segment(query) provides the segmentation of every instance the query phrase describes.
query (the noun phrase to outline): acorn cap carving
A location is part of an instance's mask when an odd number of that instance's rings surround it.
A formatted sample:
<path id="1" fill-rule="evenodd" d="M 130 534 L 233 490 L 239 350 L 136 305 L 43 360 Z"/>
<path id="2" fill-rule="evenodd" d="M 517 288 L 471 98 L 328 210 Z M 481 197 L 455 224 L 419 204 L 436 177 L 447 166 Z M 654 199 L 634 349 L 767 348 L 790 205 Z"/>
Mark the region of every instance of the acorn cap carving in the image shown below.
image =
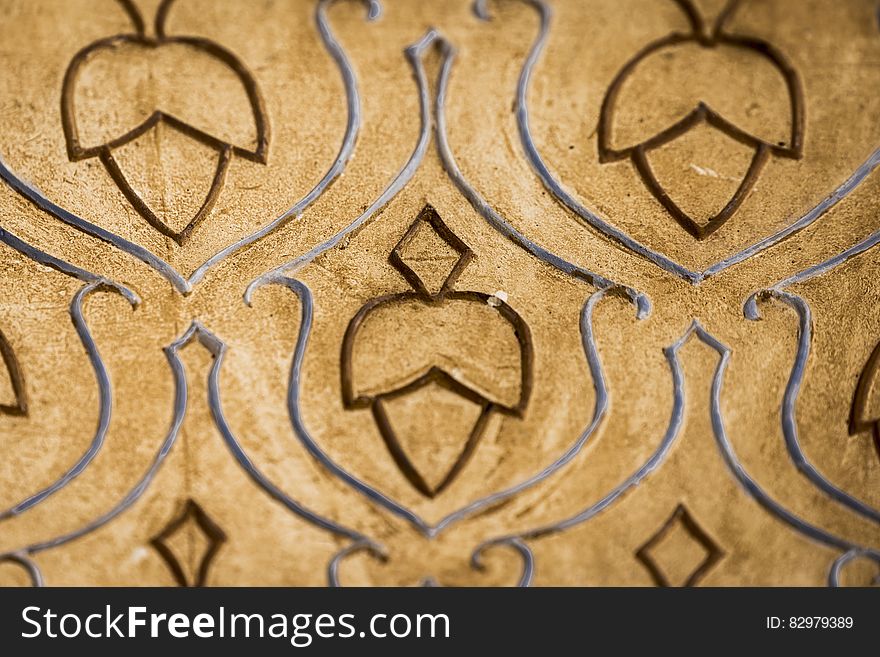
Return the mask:
<path id="1" fill-rule="evenodd" d="M 211 40 L 199 37 L 167 36 L 165 26 L 173 0 L 163 0 L 157 11 L 153 34 L 149 36 L 144 18 L 132 0 L 120 0 L 135 26 L 134 33 L 111 36 L 88 45 L 74 56 L 65 74 L 62 90 L 62 122 L 70 158 L 76 160 L 94 156 L 103 147 L 115 147 L 130 141 L 149 129 L 148 123 L 162 118 L 187 127 L 201 138 L 218 146 L 230 145 L 239 156 L 264 162 L 269 138 L 265 107 L 255 79 L 235 54 Z M 113 114 L 103 111 L 108 99 L 112 100 Z M 152 91 L 150 99 L 143 100 L 144 90 Z"/>
<path id="2" fill-rule="evenodd" d="M 474 303 L 472 298 L 451 298 L 443 306 L 427 304 L 415 297 L 391 297 L 382 303 L 370 307 L 369 315 L 352 336 L 353 348 L 351 374 L 344 396 L 354 405 L 411 385 L 433 369 L 440 370 L 477 396 L 511 411 L 521 408 L 527 403 L 521 348 L 514 325 L 497 308 L 485 303 Z M 368 355 L 370 363 L 382 363 L 381 367 L 361 366 L 359 356 Z M 406 321 L 394 320 L 405 316 Z"/>
<path id="3" fill-rule="evenodd" d="M 256 161 L 265 162 L 268 139 L 264 110 L 258 96 L 248 92 L 257 86 L 246 70 L 232 68 L 221 58 L 230 54 L 214 43 L 210 47 L 200 39 L 177 38 L 155 43 L 125 36 L 117 36 L 91 45 L 76 56 L 67 71 L 62 96 L 63 123 L 70 159 L 75 161 L 97 155 L 102 148 L 116 148 L 136 139 L 161 119 L 192 133 L 194 137 L 217 148 L 231 146 L 237 155 Z M 173 71 L 173 77 L 153 77 L 154 70 Z M 146 87 L 152 92 L 149 101 L 140 100 Z M 103 109 L 109 104 L 115 109 L 110 115 Z"/>

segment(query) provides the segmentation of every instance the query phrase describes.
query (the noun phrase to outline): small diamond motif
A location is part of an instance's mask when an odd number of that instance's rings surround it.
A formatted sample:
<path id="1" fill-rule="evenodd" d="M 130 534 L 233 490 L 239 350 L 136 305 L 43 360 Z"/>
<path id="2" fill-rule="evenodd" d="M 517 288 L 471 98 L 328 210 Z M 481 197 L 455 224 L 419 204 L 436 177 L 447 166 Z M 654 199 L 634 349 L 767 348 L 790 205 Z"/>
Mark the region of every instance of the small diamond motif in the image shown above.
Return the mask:
<path id="1" fill-rule="evenodd" d="M 227 539 L 225 532 L 220 528 L 194 500 L 189 498 L 182 513 L 174 519 L 158 534 L 152 538 L 150 542 L 163 558 L 180 586 L 185 587 L 200 587 L 205 585 L 211 564 L 221 546 Z"/>
<path id="2" fill-rule="evenodd" d="M 427 204 L 407 231 L 391 252 L 388 260 L 406 279 L 416 291 L 431 299 L 440 298 L 453 287 L 457 278 L 473 257 L 473 253 L 467 245 L 447 227 L 433 207 Z"/>
<path id="3" fill-rule="evenodd" d="M 684 505 L 679 504 L 660 529 L 644 544 L 636 551 L 636 557 L 647 569 L 658 586 L 671 587 L 694 587 L 725 554 L 711 537 L 698 524 Z"/>

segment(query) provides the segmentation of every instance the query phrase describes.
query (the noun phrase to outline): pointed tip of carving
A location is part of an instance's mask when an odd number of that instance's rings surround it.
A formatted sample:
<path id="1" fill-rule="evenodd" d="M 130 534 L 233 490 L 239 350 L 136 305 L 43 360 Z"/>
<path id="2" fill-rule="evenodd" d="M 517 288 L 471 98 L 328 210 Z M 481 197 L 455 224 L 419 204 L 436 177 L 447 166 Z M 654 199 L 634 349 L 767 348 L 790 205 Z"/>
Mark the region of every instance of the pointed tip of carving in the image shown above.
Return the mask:
<path id="1" fill-rule="evenodd" d="M 111 287 L 116 290 L 129 302 L 133 309 L 137 309 L 142 303 L 142 299 L 136 292 L 125 286 L 111 282 L 106 283 Z"/>
<path id="2" fill-rule="evenodd" d="M 754 293 L 748 298 L 743 307 L 743 314 L 746 319 L 753 321 L 759 321 L 761 318 L 761 314 L 757 306 L 757 301 L 758 293 Z"/>
<path id="3" fill-rule="evenodd" d="M 142 303 L 141 297 L 135 292 L 126 286 L 104 277 L 97 277 L 90 282 L 84 290 L 87 290 L 82 294 L 88 294 L 88 290 L 101 290 L 101 289 L 113 291 L 119 294 L 129 302 L 134 310 Z"/>
<path id="4" fill-rule="evenodd" d="M 270 277 L 262 276 L 248 284 L 243 295 L 243 301 L 248 307 L 252 307 L 253 303 L 253 296 L 257 290 L 274 280 Z"/>
<path id="5" fill-rule="evenodd" d="M 746 301 L 743 307 L 743 313 L 745 318 L 754 321 L 758 321 L 762 319 L 762 314 L 758 307 L 758 302 L 771 298 L 780 298 L 780 296 L 786 296 L 785 293 L 780 293 L 778 289 L 767 289 L 754 292 Z"/>
<path id="6" fill-rule="evenodd" d="M 633 291 L 633 300 L 637 309 L 636 317 L 640 320 L 644 320 L 651 314 L 652 308 L 652 304 L 649 298 L 646 294 Z"/>

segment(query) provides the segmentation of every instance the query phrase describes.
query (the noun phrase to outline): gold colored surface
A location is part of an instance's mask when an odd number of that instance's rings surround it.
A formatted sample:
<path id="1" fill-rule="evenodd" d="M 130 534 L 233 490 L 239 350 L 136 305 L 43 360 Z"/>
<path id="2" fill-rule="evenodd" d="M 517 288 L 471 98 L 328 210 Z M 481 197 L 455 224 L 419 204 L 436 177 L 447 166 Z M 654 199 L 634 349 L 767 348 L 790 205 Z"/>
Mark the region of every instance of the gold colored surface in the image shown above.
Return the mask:
<path id="1" fill-rule="evenodd" d="M 0 150 L 5 172 L 0 189 L 0 512 L 0 583 L 59 585 L 326 585 L 329 574 L 343 585 L 867 585 L 880 575 L 880 313 L 879 269 L 872 239 L 880 230 L 880 32 L 874 0 L 655 0 L 449 1 L 3 0 L 0 4 Z M 523 69 L 529 72 L 524 105 L 516 99 Z"/>

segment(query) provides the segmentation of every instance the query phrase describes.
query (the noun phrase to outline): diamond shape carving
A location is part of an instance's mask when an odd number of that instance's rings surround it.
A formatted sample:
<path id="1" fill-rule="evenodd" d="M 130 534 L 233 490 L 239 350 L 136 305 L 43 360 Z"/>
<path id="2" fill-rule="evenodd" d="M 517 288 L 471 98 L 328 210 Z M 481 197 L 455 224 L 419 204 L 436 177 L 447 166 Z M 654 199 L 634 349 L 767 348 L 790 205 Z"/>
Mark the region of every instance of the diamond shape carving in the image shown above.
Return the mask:
<path id="1" fill-rule="evenodd" d="M 646 567 L 657 585 L 665 587 L 680 586 L 684 587 L 695 586 L 724 555 L 723 551 L 706 531 L 702 529 L 684 505 L 679 504 L 660 529 L 644 544 L 636 551 L 636 558 Z M 686 574 L 681 574 L 682 566 Z"/>
<path id="2" fill-rule="evenodd" d="M 391 252 L 388 260 L 406 279 L 416 291 L 429 298 L 440 298 L 453 287 L 458 277 L 473 257 L 473 252 L 462 240 L 449 229 L 432 206 L 426 204 L 413 223 Z"/>
<path id="3" fill-rule="evenodd" d="M 211 519 L 200 505 L 189 498 L 182 513 L 174 519 L 158 534 L 149 541 L 163 558 L 180 586 L 185 587 L 199 587 L 204 586 L 212 562 L 221 546 L 227 539 L 225 532 Z M 180 541 L 184 543 L 184 550 L 179 547 Z"/>

